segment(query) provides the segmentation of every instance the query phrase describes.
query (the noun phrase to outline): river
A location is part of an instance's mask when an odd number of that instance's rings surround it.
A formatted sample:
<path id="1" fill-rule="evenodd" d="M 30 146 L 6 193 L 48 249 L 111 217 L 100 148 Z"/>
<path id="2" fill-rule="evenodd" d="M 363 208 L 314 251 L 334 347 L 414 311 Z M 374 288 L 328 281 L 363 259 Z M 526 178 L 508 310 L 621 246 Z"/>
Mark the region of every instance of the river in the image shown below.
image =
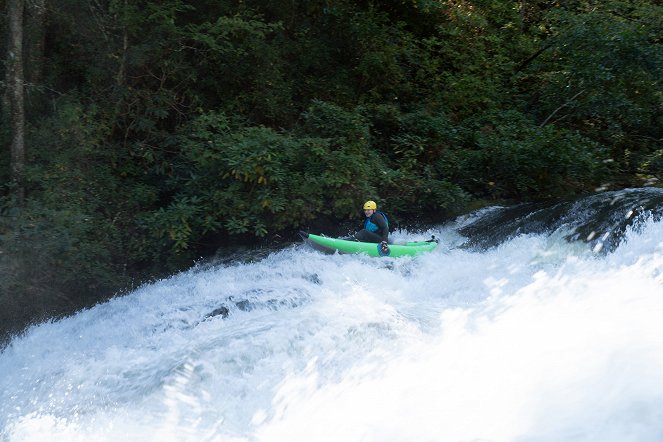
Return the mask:
<path id="1" fill-rule="evenodd" d="M 545 209 L 532 208 L 512 214 L 506 208 L 491 208 L 422 232 L 396 231 L 394 239 L 427 239 L 433 234 L 442 241 L 434 252 L 416 257 L 378 259 L 353 255 L 323 255 L 302 244 L 293 244 L 258 259 L 200 266 L 58 321 L 35 325 L 0 353 L 0 440 L 7 441 L 526 441 L 663 441 L 663 226 L 658 209 L 663 193 L 654 188 L 608 193 Z"/>

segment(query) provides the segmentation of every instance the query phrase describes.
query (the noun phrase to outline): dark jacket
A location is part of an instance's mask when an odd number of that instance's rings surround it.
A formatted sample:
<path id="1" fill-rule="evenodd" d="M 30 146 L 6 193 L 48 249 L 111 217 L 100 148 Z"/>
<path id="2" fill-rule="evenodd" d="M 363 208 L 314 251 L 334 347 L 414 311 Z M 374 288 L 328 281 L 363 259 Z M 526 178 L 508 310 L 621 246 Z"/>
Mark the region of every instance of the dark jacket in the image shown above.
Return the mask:
<path id="1" fill-rule="evenodd" d="M 363 226 L 363 230 L 369 233 L 373 233 L 373 235 L 367 235 L 378 241 L 388 241 L 389 230 L 388 223 L 383 213 L 376 211 L 369 217 L 364 220 Z"/>

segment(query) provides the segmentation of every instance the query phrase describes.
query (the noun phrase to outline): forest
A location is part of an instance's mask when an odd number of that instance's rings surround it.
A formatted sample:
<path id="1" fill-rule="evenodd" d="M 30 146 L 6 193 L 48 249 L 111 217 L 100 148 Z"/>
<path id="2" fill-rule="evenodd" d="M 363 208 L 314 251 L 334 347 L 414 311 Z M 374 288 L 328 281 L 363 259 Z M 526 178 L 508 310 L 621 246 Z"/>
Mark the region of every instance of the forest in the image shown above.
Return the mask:
<path id="1" fill-rule="evenodd" d="M 2 65 L 0 195 L 0 335 L 15 332 L 31 322 L 61 316 L 105 300 L 148 281 L 183 270 L 228 244 L 261 245 L 306 228 L 359 223 L 361 202 L 373 198 L 399 226 L 439 223 L 482 206 L 569 198 L 600 190 L 660 185 L 663 174 L 663 6 L 659 0 L 390 0 L 386 1 L 338 0 L 6 0 L 0 25 Z"/>

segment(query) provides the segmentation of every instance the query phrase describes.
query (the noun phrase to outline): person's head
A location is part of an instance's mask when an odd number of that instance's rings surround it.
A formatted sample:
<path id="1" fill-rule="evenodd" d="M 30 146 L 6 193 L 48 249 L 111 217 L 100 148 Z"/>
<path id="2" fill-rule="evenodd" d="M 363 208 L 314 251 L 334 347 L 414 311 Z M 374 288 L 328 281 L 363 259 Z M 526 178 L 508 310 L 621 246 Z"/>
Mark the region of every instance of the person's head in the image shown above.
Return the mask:
<path id="1" fill-rule="evenodd" d="M 363 208 L 365 216 L 368 217 L 372 215 L 377 210 L 377 206 L 375 202 L 373 201 L 368 201 L 364 203 Z"/>

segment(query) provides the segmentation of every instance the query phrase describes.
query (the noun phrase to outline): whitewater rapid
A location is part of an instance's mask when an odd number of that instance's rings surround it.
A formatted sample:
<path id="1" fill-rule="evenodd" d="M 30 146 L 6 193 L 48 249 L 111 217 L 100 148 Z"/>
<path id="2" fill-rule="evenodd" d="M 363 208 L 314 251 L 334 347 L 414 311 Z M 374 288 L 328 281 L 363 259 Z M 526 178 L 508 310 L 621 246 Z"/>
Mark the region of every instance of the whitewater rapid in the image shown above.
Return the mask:
<path id="1" fill-rule="evenodd" d="M 434 233 L 442 242 L 435 252 L 417 257 L 375 259 L 363 256 L 319 254 L 303 245 L 294 245 L 254 262 L 199 267 L 59 321 L 34 326 L 0 353 L 0 438 L 4 441 L 632 441 L 663 441 L 663 223 L 644 218 L 611 254 L 598 254 L 581 241 L 565 242 L 563 232 L 522 235 L 483 252 L 459 247 L 463 240 L 454 224 L 421 233 L 401 231 L 393 235 L 398 239 L 424 239 Z"/>

